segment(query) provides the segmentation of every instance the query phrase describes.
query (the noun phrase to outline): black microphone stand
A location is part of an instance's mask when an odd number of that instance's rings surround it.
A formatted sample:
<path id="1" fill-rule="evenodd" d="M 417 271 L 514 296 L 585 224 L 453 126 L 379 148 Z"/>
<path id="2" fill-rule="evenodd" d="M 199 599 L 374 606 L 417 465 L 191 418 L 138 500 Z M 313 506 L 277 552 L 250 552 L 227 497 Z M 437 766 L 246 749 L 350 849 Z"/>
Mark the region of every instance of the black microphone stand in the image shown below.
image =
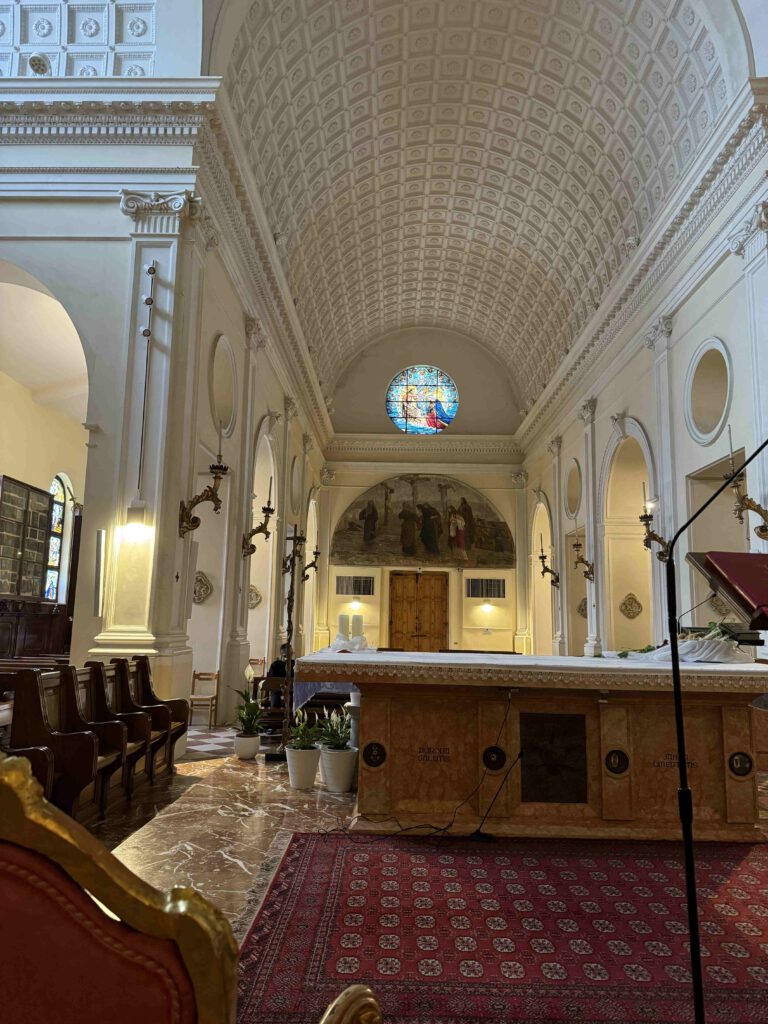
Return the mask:
<path id="1" fill-rule="evenodd" d="M 679 653 L 674 551 L 678 539 L 712 503 L 768 445 L 768 437 L 738 469 L 725 478 L 724 482 L 696 512 L 679 528 L 670 541 L 666 566 L 666 587 L 668 620 L 679 771 L 678 806 L 683 838 L 687 904 L 690 941 L 690 952 L 695 1024 L 705 1024 L 705 1017 L 697 891 L 696 887 L 693 827 L 692 795 L 688 784 L 687 761 Z"/>

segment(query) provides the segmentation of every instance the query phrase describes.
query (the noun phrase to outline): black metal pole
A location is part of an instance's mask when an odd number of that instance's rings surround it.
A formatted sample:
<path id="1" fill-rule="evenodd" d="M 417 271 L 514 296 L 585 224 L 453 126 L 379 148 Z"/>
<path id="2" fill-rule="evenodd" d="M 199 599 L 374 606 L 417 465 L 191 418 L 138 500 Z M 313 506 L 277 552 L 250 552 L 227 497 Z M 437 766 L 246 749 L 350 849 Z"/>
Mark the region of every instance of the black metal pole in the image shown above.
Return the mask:
<path id="1" fill-rule="evenodd" d="M 678 805 L 683 841 L 688 921 L 695 1024 L 705 1024 L 705 1015 L 700 938 L 693 838 L 692 795 L 688 783 L 683 702 L 679 657 L 674 548 L 679 538 L 706 509 L 743 471 L 768 445 L 768 437 L 738 469 L 725 478 L 724 482 L 696 512 L 677 531 L 670 542 L 666 566 L 666 585 L 668 620 L 679 771 Z"/>

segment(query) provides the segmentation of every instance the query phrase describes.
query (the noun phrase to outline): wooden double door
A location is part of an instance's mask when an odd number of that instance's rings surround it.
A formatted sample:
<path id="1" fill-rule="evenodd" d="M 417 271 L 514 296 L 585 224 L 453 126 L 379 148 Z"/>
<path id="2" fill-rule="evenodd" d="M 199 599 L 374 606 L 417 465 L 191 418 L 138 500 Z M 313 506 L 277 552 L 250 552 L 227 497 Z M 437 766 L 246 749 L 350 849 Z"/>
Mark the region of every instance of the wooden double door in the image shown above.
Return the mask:
<path id="1" fill-rule="evenodd" d="M 438 651 L 448 647 L 448 574 L 437 572 L 392 572 L 390 576 L 389 646 L 407 651 Z"/>

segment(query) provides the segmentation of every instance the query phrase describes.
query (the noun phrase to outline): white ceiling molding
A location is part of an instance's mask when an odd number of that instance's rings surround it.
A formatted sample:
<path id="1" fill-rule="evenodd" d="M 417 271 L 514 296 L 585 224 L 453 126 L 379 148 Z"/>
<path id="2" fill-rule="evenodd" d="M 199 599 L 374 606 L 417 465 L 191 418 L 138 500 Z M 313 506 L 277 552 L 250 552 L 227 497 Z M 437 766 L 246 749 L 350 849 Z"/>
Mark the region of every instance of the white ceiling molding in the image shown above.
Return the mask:
<path id="1" fill-rule="evenodd" d="M 352 435 L 336 434 L 323 451 L 327 462 L 341 463 L 351 462 L 434 463 L 462 463 L 503 464 L 508 468 L 511 463 L 523 463 L 523 452 L 516 438 L 512 436 L 494 435 L 449 436 L 415 435 L 409 436 L 384 434 Z"/>
<path id="2" fill-rule="evenodd" d="M 320 377 L 332 384 L 360 346 L 405 323 L 442 325 L 477 336 L 515 368 L 525 406 L 531 408 L 640 239 L 658 215 L 730 100 L 716 46 L 692 4 L 671 0 L 639 0 L 628 13 L 611 0 L 522 0 L 386 3 L 372 15 L 363 0 L 282 3 L 256 0 L 236 41 L 225 85 L 260 193 Z"/>

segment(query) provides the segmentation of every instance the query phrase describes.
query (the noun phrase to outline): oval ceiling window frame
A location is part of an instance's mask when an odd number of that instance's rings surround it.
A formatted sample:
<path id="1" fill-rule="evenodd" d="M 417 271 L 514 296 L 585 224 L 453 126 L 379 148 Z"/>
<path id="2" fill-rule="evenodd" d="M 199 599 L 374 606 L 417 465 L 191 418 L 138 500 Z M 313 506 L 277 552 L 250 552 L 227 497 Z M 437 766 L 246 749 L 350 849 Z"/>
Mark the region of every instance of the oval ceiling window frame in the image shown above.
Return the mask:
<path id="1" fill-rule="evenodd" d="M 565 514 L 567 518 L 575 522 L 577 520 L 583 501 L 584 481 L 583 474 L 580 463 L 576 457 L 572 457 L 569 461 L 564 475 L 563 488 L 563 502 Z M 578 502 L 575 510 L 572 510 L 569 504 L 568 485 L 571 473 L 575 466 L 578 473 L 579 484 Z"/>
<path id="2" fill-rule="evenodd" d="M 218 437 L 219 425 L 219 419 L 216 406 L 215 385 L 215 378 L 214 374 L 216 357 L 220 346 L 223 346 L 229 358 L 232 380 L 232 410 L 229 423 L 222 422 L 221 430 L 224 437 L 228 438 L 233 435 L 237 419 L 238 409 L 238 381 L 237 364 L 232 344 L 226 334 L 220 332 L 214 335 L 209 355 L 208 378 L 209 405 L 214 427 Z"/>
<path id="3" fill-rule="evenodd" d="M 454 378 L 451 374 L 432 363 L 414 363 L 400 369 L 388 383 L 385 392 L 384 401 L 386 414 L 393 426 L 401 433 L 411 436 L 439 436 L 451 427 L 459 413 L 460 399 L 459 389 Z M 396 417 L 390 409 L 391 404 L 396 400 L 392 398 L 392 390 L 398 387 L 411 388 L 441 386 L 439 379 L 435 385 L 420 384 L 416 381 L 408 382 L 407 376 L 411 370 L 432 370 L 446 379 L 445 387 L 452 387 L 455 397 L 455 409 L 452 416 L 443 427 L 439 427 L 419 429 L 408 429 L 408 419 L 405 420 L 406 425 L 402 427 L 398 421 L 402 416 Z M 406 374 L 405 383 L 400 379 Z M 437 417 L 440 411 L 435 411 Z M 427 419 L 422 414 L 420 418 Z M 419 407 L 418 412 L 423 412 Z"/>
<path id="4" fill-rule="evenodd" d="M 688 365 L 684 387 L 684 417 L 688 433 L 695 442 L 702 446 L 709 446 L 715 442 L 723 431 L 729 417 L 733 393 L 733 367 L 729 351 L 723 340 L 715 336 L 709 336 L 697 347 Z M 692 406 L 694 378 L 702 359 L 711 351 L 717 351 L 722 357 L 726 367 L 727 379 L 726 396 L 720 416 L 714 428 L 707 432 L 700 429 L 695 420 Z"/>
<path id="5" fill-rule="evenodd" d="M 300 511 L 302 503 L 303 467 L 303 461 L 299 455 L 294 455 L 291 464 L 289 479 L 290 489 L 291 508 L 294 515 L 298 515 Z"/>

